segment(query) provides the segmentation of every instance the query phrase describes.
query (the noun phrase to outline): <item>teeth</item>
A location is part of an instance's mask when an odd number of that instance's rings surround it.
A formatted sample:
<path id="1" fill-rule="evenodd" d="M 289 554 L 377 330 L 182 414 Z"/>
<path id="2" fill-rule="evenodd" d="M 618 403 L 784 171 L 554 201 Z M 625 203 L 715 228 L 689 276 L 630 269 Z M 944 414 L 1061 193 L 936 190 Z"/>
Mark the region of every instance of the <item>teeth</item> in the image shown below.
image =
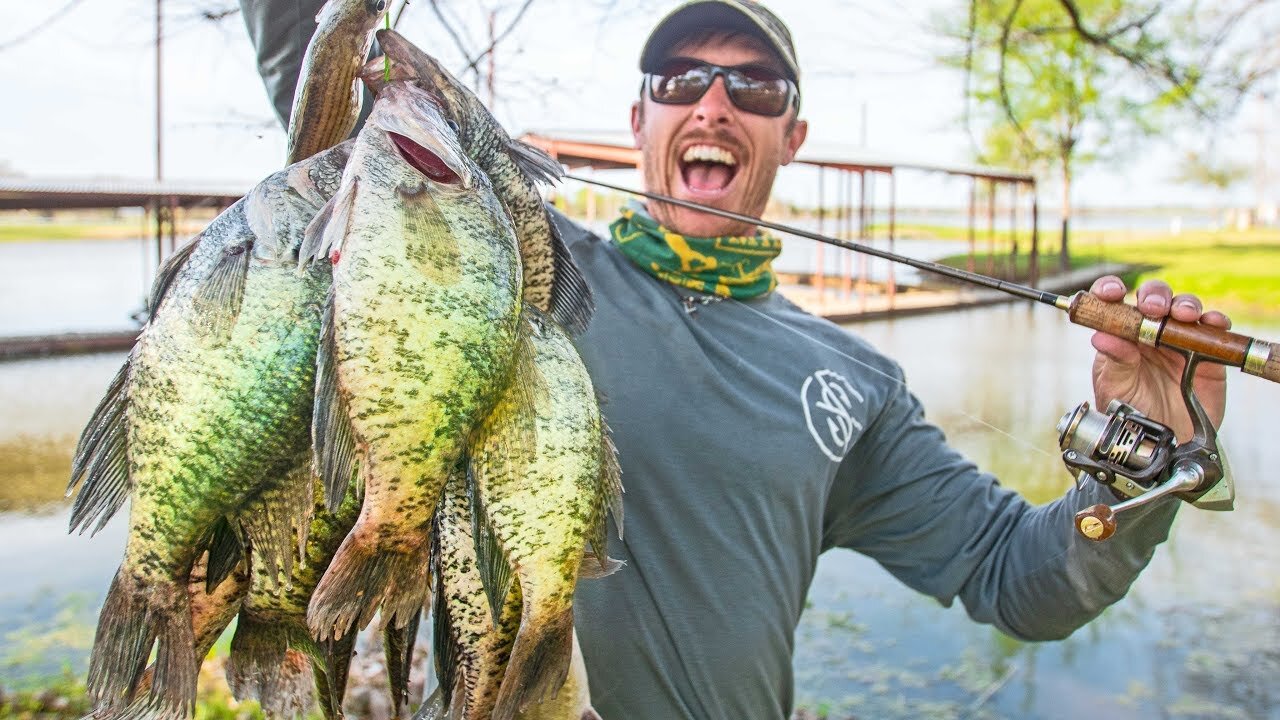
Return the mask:
<path id="1" fill-rule="evenodd" d="M 737 162 L 733 155 L 726 149 L 709 145 L 695 145 L 688 148 L 682 156 L 682 162 L 691 162 L 698 161 L 719 163 L 733 167 Z"/>

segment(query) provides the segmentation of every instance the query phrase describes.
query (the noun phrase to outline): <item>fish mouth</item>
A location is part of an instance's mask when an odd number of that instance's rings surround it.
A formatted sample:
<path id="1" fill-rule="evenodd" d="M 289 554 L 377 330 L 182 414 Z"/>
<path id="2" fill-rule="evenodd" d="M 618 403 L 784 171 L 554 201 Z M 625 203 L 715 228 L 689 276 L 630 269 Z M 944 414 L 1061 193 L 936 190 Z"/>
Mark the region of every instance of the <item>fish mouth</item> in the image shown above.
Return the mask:
<path id="1" fill-rule="evenodd" d="M 440 156 L 405 136 L 395 132 L 387 132 L 390 138 L 402 157 L 409 164 L 428 178 L 438 183 L 451 185 L 463 183 L 462 177 L 451 168 Z"/>
<path id="2" fill-rule="evenodd" d="M 721 197 L 727 194 L 738 174 L 741 164 L 737 153 L 722 145 L 704 142 L 696 142 L 685 146 L 677 159 L 677 167 L 684 187 L 690 195 L 710 199 Z"/>
<path id="3" fill-rule="evenodd" d="M 395 82 L 388 85 L 378 98 L 368 123 L 384 132 L 402 158 L 419 173 L 437 183 L 471 187 L 473 177 L 457 139 L 456 132 L 442 114 L 439 104 L 430 94 L 413 84 L 406 82 Z"/>

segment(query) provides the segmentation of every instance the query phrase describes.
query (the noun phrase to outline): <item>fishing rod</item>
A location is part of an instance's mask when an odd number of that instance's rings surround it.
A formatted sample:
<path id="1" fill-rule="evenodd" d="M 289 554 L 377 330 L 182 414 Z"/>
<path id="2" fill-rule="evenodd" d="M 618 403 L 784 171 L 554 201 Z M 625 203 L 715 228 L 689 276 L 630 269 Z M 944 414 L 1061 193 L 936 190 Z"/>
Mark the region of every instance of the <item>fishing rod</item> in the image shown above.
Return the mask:
<path id="1" fill-rule="evenodd" d="M 1091 409 L 1087 401 L 1062 417 L 1057 426 L 1063 461 L 1081 484 L 1093 480 L 1109 486 L 1123 501 L 1115 505 L 1098 504 L 1076 513 L 1076 531 L 1095 542 L 1107 539 L 1116 531 L 1115 514 L 1173 495 L 1203 509 L 1228 510 L 1234 507 L 1235 488 L 1217 445 L 1216 430 L 1192 388 L 1196 370 L 1201 361 L 1241 368 L 1244 372 L 1280 383 L 1280 345 L 1196 322 L 1187 323 L 1170 318 L 1150 319 L 1130 304 L 1105 302 L 1087 291 L 1065 296 L 782 224 L 657 193 L 638 190 L 568 173 L 566 178 L 848 249 L 1052 306 L 1066 312 L 1070 322 L 1153 347 L 1165 347 L 1187 358 L 1179 386 L 1193 426 L 1193 437 L 1180 445 L 1171 429 L 1119 400 L 1113 400 L 1105 413 Z"/>

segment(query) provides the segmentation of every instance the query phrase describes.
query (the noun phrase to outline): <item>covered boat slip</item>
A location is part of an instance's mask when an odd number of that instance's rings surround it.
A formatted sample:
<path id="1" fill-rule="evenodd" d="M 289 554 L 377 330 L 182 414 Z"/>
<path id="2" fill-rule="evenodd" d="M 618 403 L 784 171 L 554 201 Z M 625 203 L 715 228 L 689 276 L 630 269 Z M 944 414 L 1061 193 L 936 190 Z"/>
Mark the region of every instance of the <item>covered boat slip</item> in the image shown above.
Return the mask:
<path id="1" fill-rule="evenodd" d="M 1038 200 L 1034 175 L 986 166 L 937 165 L 879 156 L 868 152 L 821 148 L 802 149 L 793 165 L 816 170 L 815 211 L 799 220 L 806 229 L 869 245 L 878 245 L 894 253 L 899 236 L 898 179 L 940 174 L 969 181 L 965 222 L 968 258 L 966 270 L 993 274 L 1005 264 L 1014 262 L 1022 240 L 1030 274 L 1030 285 L 1039 287 Z M 940 310 L 1005 301 L 1008 296 L 967 288 L 932 290 L 906 287 L 896 279 L 892 262 L 877 278 L 869 269 L 869 257 L 815 242 L 801 271 L 778 270 L 786 295 L 809 310 L 837 321 Z M 521 139 L 546 151 L 571 170 L 601 171 L 638 168 L 641 156 L 624 134 L 587 131 L 529 131 Z M 1050 279 L 1044 290 L 1079 288 L 1098 274 L 1096 269 L 1084 274 L 1069 273 Z M 597 220 L 596 195 L 587 192 L 585 214 L 588 224 Z M 996 248 L 998 207 L 1008 214 L 999 233 L 1006 237 L 998 254 Z M 986 249 L 979 250 L 979 234 L 985 239 Z M 878 192 L 877 182 L 888 184 Z"/>
<path id="2" fill-rule="evenodd" d="M 969 182 L 965 213 L 969 271 L 992 273 L 1020 252 L 1027 256 L 1033 285 L 1058 293 L 1083 287 L 1100 274 L 1099 269 L 1054 276 L 1039 283 L 1036 182 L 1033 176 L 994 168 L 930 165 L 844 151 L 816 149 L 800 153 L 795 164 L 816 171 L 816 202 L 797 219 L 806 229 L 894 251 L 899 237 L 898 179 L 940 173 Z M 975 288 L 949 286 L 924 288 L 903 283 L 893 264 L 816 242 L 810 247 L 800 246 L 800 261 L 778 271 L 784 294 L 808 310 L 837 322 L 938 311 L 1008 301 L 1008 296 Z M 195 209 L 221 211 L 248 191 L 250 184 L 104 179 L 42 179 L 0 177 L 0 210 L 48 211 L 137 207 L 142 210 L 139 232 L 154 269 L 186 238 L 178 235 L 182 218 Z M 571 133 L 530 132 L 521 138 L 549 153 L 570 170 L 636 169 L 641 157 L 627 137 L 614 133 L 578 131 Z M 136 337 L 136 330 L 106 333 L 66 333 L 36 337 L 0 337 L 0 358 L 129 348 Z M 587 192 L 585 212 L 587 224 L 597 221 L 596 194 Z M 1001 248 L 997 250 L 997 208 L 1003 216 L 1000 221 Z M 551 191 L 565 192 L 566 184 Z"/>

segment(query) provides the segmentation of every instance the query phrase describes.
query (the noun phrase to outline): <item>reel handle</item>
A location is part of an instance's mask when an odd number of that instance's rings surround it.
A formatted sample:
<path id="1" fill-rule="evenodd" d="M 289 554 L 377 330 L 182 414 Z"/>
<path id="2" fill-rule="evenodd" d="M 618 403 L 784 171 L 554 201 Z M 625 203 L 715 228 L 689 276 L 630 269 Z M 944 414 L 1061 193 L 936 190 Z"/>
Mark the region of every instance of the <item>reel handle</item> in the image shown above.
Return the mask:
<path id="1" fill-rule="evenodd" d="M 1117 529 L 1114 512 L 1110 506 L 1103 504 L 1097 504 L 1078 512 L 1075 516 L 1076 529 L 1084 537 L 1091 540 L 1101 542 L 1111 537 Z"/>
<path id="2" fill-rule="evenodd" d="M 1199 323 L 1187 323 L 1168 318 L 1158 320 L 1147 318 L 1133 305 L 1107 302 L 1088 292 L 1080 291 L 1071 297 L 1067 313 L 1073 323 L 1154 347 L 1163 346 L 1186 352 L 1192 352 L 1204 359 L 1239 368 L 1247 373 L 1280 383 L 1280 345 Z"/>

